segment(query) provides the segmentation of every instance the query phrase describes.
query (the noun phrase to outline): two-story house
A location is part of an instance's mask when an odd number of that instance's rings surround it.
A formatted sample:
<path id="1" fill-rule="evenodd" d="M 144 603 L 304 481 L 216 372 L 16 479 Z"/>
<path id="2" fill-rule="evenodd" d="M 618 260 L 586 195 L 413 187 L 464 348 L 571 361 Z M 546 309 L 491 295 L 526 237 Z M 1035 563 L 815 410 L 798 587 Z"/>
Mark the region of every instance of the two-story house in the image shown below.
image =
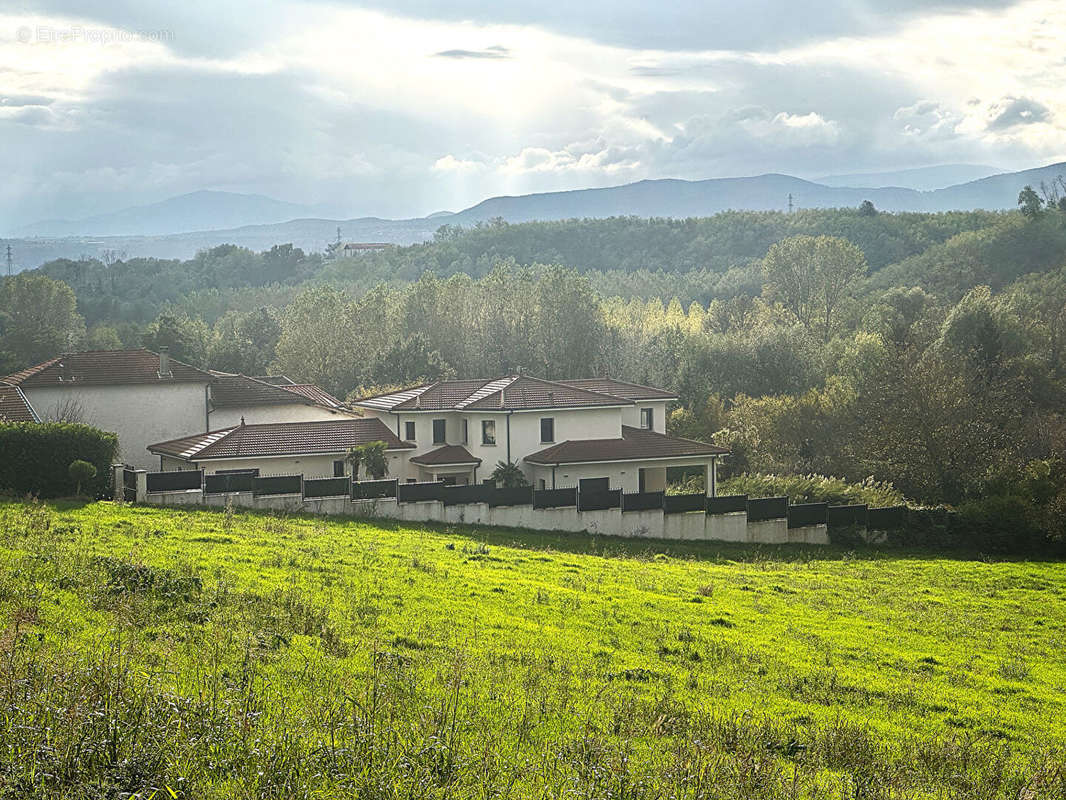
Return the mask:
<path id="1" fill-rule="evenodd" d="M 119 461 L 144 469 L 160 469 L 160 458 L 147 450 L 149 444 L 186 436 L 192 432 L 217 430 L 246 424 L 293 423 L 350 419 L 356 415 L 318 387 L 296 384 L 281 375 L 265 379 L 201 370 L 171 358 L 164 348 L 158 353 L 143 349 L 67 353 L 0 379 L 0 418 L 81 421 L 119 435 Z"/>
<path id="2" fill-rule="evenodd" d="M 715 491 L 715 462 L 728 451 L 714 445 L 665 435 L 667 404 L 678 398 L 668 391 L 606 378 L 550 381 L 524 375 L 513 375 L 491 380 L 445 380 L 358 400 L 353 405 L 382 420 L 398 438 L 415 446 L 407 455 L 406 480 L 438 480 L 459 485 L 480 482 L 501 462 L 517 464 L 536 488 L 559 488 L 572 486 L 621 488 L 628 492 L 664 490 L 668 467 L 703 468 L 708 494 Z"/>

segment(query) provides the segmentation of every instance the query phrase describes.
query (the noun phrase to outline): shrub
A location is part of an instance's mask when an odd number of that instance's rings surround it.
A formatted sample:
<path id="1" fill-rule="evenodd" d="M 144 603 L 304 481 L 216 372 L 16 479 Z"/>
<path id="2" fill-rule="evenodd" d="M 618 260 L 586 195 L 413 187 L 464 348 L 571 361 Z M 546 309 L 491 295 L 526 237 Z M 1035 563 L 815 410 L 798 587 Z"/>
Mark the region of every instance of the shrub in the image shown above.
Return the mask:
<path id="1" fill-rule="evenodd" d="M 97 469 L 93 464 L 81 459 L 76 459 L 69 464 L 68 473 L 71 479 L 76 484 L 76 492 L 80 497 L 83 485 L 87 486 L 92 479 L 97 475 Z"/>
<path id="2" fill-rule="evenodd" d="M 718 490 L 719 495 L 736 495 L 745 494 L 751 497 L 787 496 L 792 503 L 826 502 L 835 505 L 865 504 L 872 507 L 883 507 L 901 505 L 905 502 L 903 495 L 889 483 L 868 478 L 858 483 L 849 483 L 840 478 L 812 474 L 808 475 L 777 475 L 754 473 L 746 473 L 719 481 Z"/>
<path id="3" fill-rule="evenodd" d="M 82 488 L 89 496 L 102 497 L 110 495 L 111 466 L 118 450 L 117 435 L 84 424 L 59 422 L 53 423 L 27 423 L 0 424 L 0 492 L 19 495 L 32 494 L 47 498 L 73 495 L 77 488 L 77 481 L 72 477 L 69 467 L 73 461 L 80 460 L 95 468 L 95 476 L 84 481 Z"/>

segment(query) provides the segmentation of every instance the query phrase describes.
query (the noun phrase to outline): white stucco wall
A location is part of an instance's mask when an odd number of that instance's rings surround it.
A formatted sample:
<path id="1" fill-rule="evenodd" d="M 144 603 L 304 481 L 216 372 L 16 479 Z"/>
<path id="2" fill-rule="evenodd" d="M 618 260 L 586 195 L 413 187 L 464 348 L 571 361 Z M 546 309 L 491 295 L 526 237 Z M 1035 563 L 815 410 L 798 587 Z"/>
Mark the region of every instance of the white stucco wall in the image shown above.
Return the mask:
<path id="1" fill-rule="evenodd" d="M 583 479 L 609 477 L 611 489 L 621 488 L 626 493 L 639 492 L 639 469 L 647 469 L 645 491 L 662 491 L 665 487 L 665 466 L 698 466 L 707 464 L 709 460 L 705 457 L 686 459 L 682 458 L 666 461 L 620 462 L 610 463 L 561 465 L 555 468 L 555 487 L 560 488 L 575 486 Z M 537 488 L 541 479 L 545 480 L 545 488 L 552 488 L 552 467 L 546 466 L 525 464 L 527 474 Z"/>
<path id="2" fill-rule="evenodd" d="M 285 405 L 255 405 L 240 407 L 228 407 L 211 410 L 209 417 L 209 430 L 216 430 L 239 424 L 243 416 L 246 424 L 259 424 L 297 422 L 326 421 L 348 418 L 356 415 L 348 413 L 335 412 L 321 407 L 300 403 L 294 403 Z"/>
<path id="3" fill-rule="evenodd" d="M 162 470 L 168 471 L 203 468 L 207 474 L 230 470 L 259 469 L 261 476 L 302 474 L 306 478 L 333 477 L 333 460 L 345 458 L 345 451 L 332 454 L 326 454 L 271 458 L 256 458 L 209 460 L 195 464 L 163 456 Z M 389 469 L 388 477 L 403 481 L 407 476 L 406 454 L 399 452 L 387 454 Z M 152 471 L 160 469 L 158 461 L 150 468 Z M 346 467 L 346 474 L 350 474 L 350 467 Z"/>
<path id="4" fill-rule="evenodd" d="M 632 427 L 641 427 L 641 408 L 653 408 L 653 422 L 652 431 L 666 434 L 666 401 L 636 401 L 634 406 L 621 409 L 621 424 Z"/>
<path id="5" fill-rule="evenodd" d="M 157 384 L 143 384 L 107 386 L 72 385 L 49 387 L 32 387 L 24 389 L 27 398 L 44 420 L 68 402 L 73 400 L 81 408 L 84 422 L 119 435 L 119 460 L 143 469 L 158 470 L 158 457 L 146 451 L 147 445 L 204 431 L 207 424 L 205 383 L 161 382 Z"/>

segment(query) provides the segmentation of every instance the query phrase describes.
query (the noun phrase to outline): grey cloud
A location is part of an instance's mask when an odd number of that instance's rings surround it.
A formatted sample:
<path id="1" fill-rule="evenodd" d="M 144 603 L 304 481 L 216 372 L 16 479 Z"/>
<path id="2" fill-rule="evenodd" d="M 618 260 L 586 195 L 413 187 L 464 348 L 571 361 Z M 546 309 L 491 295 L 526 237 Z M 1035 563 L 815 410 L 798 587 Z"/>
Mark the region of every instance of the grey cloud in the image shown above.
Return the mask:
<path id="1" fill-rule="evenodd" d="M 0 95 L 0 107 L 7 108 L 34 106 L 45 106 L 49 105 L 53 102 L 53 98 L 40 95 Z"/>
<path id="2" fill-rule="evenodd" d="M 979 8 L 996 9 L 1014 5 L 1018 0 L 895 0 L 875 3 L 850 0 L 807 0 L 798 3 L 779 0 L 749 0 L 743 4 L 703 0 L 677 0 L 667 5 L 649 3 L 645 0 L 585 0 L 579 3 L 546 2 L 542 0 L 451 0 L 445 4 L 436 0 L 349 0 L 350 5 L 367 6 L 412 17 L 454 21 L 531 25 L 608 44 L 629 47 L 675 51 L 693 51 L 713 49 L 771 49 L 837 36 L 888 33 L 918 16 L 947 11 Z"/>
<path id="3" fill-rule="evenodd" d="M 988 124 L 988 130 L 1001 131 L 1016 126 L 1033 124 L 1048 121 L 1051 115 L 1050 109 L 1038 101 L 1025 97 L 1011 98 L 1005 98 L 1000 105 L 994 107 L 995 116 Z"/>
<path id="4" fill-rule="evenodd" d="M 509 49 L 500 45 L 496 45 L 480 50 L 456 49 L 446 50 L 434 53 L 434 57 L 441 57 L 455 59 L 507 59 L 511 57 Z"/>

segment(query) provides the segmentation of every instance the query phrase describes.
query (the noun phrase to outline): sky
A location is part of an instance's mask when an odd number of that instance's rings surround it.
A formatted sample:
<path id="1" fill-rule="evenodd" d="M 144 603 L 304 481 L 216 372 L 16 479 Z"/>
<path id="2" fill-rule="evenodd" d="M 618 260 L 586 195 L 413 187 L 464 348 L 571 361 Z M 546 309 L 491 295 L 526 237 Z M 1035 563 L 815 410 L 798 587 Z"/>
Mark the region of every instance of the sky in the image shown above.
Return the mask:
<path id="1" fill-rule="evenodd" d="M 5 0 L 0 13 L 0 230 L 46 218 L 77 218 L 201 189 L 261 193 L 337 216 L 411 217 L 467 207 L 488 196 L 621 184 L 646 178 L 703 178 L 783 172 L 804 177 L 969 162 L 1016 170 L 1066 160 L 1066 4 L 1058 0 L 792 0 L 635 2 L 630 0 L 305 1 Z"/>

